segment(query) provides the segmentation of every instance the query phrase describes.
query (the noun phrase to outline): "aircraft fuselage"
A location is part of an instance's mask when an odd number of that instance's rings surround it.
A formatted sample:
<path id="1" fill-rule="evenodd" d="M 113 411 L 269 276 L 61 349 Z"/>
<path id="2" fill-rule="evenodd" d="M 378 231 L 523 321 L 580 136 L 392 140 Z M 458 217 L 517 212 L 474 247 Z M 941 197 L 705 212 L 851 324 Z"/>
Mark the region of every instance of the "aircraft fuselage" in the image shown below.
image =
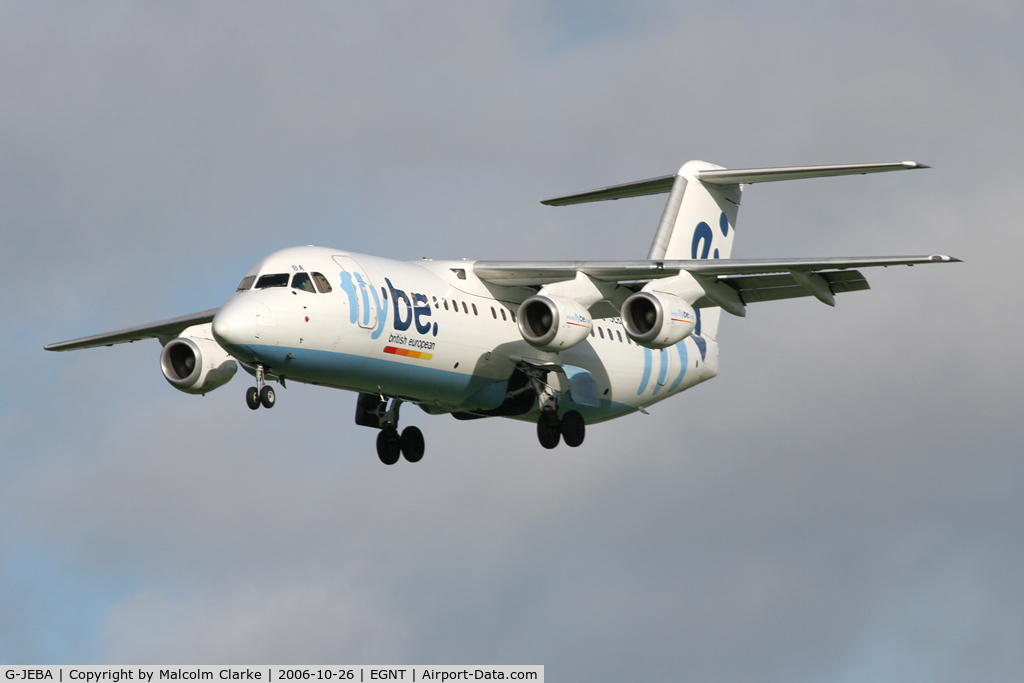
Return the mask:
<path id="1" fill-rule="evenodd" d="M 476 278 L 470 261 L 431 261 L 405 262 L 321 247 L 297 247 L 275 252 L 249 272 L 250 288 L 238 292 L 219 310 L 212 323 L 217 342 L 250 370 L 261 363 L 271 377 L 415 401 L 430 413 L 494 411 L 505 401 L 510 377 L 523 359 L 583 368 L 595 378 L 600 406 L 577 405 L 568 394 L 559 398 L 559 409 L 579 411 L 588 424 L 610 419 L 651 404 L 717 375 L 717 343 L 693 336 L 671 347 L 655 351 L 630 342 L 617 318 L 595 320 L 590 338 L 558 354 L 537 350 L 523 340 L 514 318 L 520 301 L 534 293 L 533 288 L 495 286 Z M 535 400 L 528 412 L 507 416 L 535 422 L 540 410 Z M 328 280 L 330 292 L 314 284 L 314 275 Z"/>

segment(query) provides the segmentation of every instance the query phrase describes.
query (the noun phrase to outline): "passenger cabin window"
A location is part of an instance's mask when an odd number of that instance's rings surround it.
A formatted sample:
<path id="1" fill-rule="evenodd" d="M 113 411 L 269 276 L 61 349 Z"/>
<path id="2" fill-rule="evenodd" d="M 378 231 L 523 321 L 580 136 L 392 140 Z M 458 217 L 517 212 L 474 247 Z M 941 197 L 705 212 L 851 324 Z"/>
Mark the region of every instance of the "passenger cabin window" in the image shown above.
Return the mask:
<path id="1" fill-rule="evenodd" d="M 473 304 L 471 304 L 473 311 L 474 316 L 478 315 L 478 311 L 476 306 L 474 302 Z"/>
<path id="2" fill-rule="evenodd" d="M 497 314 L 493 306 L 491 309 L 492 315 L 494 319 L 497 319 Z"/>
<path id="3" fill-rule="evenodd" d="M 387 301 L 387 292 L 386 290 L 382 285 L 381 290 L 382 296 L 384 301 Z"/>
<path id="4" fill-rule="evenodd" d="M 506 313 L 505 309 L 503 308 L 500 309 L 501 316 L 503 321 L 505 321 L 507 320 Z"/>
<path id="5" fill-rule="evenodd" d="M 623 342 L 621 331 L 617 330 L 615 332 L 619 342 Z"/>
<path id="6" fill-rule="evenodd" d="M 249 275 L 244 277 L 235 292 L 247 291 L 251 288 L 256 279 L 256 275 Z"/>
<path id="7" fill-rule="evenodd" d="M 433 303 L 435 307 L 435 309 L 439 309 L 440 305 L 436 297 L 437 296 L 432 296 Z"/>
<path id="8" fill-rule="evenodd" d="M 320 293 L 330 293 L 333 289 L 325 276 L 318 272 L 313 272 L 312 276 L 317 288 Z"/>
<path id="9" fill-rule="evenodd" d="M 465 301 L 463 301 L 462 304 L 462 308 L 464 313 L 468 315 L 468 310 L 467 305 Z"/>
<path id="10" fill-rule="evenodd" d="M 598 328 L 598 331 L 600 338 L 604 339 L 604 332 L 602 328 Z"/>
<path id="11" fill-rule="evenodd" d="M 315 288 L 308 274 L 304 273 L 296 273 L 292 280 L 292 288 L 312 293 L 315 293 Z"/>
<path id="12" fill-rule="evenodd" d="M 256 284 L 256 289 L 261 289 L 275 287 L 288 287 L 289 276 L 286 272 L 282 274 L 271 274 L 260 276 Z"/>

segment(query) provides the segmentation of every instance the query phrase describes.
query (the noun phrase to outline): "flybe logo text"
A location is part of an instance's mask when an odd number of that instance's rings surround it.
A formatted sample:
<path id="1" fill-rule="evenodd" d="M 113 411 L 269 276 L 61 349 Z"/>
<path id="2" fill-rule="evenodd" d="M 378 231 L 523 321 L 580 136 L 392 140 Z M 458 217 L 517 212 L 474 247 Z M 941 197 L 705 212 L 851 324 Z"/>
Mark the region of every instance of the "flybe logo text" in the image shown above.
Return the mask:
<path id="1" fill-rule="evenodd" d="M 391 300 L 393 304 L 393 326 L 396 331 L 406 331 L 414 324 L 417 332 L 424 335 L 429 333 L 436 337 L 438 328 L 437 324 L 423 319 L 431 316 L 431 310 L 426 295 L 415 293 L 408 294 L 402 290 L 396 289 L 389 279 L 385 278 Z"/>

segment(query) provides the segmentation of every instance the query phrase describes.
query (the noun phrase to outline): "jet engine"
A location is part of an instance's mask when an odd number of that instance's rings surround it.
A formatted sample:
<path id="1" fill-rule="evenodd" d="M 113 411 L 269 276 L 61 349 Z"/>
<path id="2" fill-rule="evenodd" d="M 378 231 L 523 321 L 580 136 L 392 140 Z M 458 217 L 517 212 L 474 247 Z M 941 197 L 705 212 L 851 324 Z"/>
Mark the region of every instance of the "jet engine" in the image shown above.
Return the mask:
<path id="1" fill-rule="evenodd" d="M 629 337 L 639 345 L 650 348 L 658 349 L 671 346 L 686 338 L 693 332 L 696 322 L 696 315 L 692 306 L 678 297 L 658 292 L 641 291 L 628 297 L 621 307 L 621 314 L 623 325 Z"/>
<path id="2" fill-rule="evenodd" d="M 540 350 L 555 352 L 567 349 L 581 342 L 589 335 L 592 328 L 592 322 L 587 309 L 574 300 L 542 295 L 536 295 L 527 299 L 519 306 L 517 314 L 517 323 L 523 339 L 532 346 Z"/>
<path id="3" fill-rule="evenodd" d="M 163 374 L 170 384 L 182 392 L 193 394 L 204 394 L 225 384 L 231 379 L 237 370 L 237 365 L 233 358 L 214 341 L 195 334 L 194 328 L 189 328 L 178 337 L 168 342 L 164 347 L 160 357 L 160 363 Z"/>

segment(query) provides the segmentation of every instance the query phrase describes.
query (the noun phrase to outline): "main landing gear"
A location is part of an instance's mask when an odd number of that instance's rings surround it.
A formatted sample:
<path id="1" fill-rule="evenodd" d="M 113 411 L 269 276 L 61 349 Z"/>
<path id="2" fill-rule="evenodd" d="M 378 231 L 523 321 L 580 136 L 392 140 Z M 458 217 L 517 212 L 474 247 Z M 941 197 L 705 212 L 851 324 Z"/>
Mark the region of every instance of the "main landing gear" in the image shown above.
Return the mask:
<path id="1" fill-rule="evenodd" d="M 541 412 L 537 425 L 537 435 L 541 445 L 547 449 L 554 449 L 562 439 L 569 447 L 578 447 L 583 443 L 585 435 L 585 423 L 581 414 L 574 410 L 567 411 L 559 419 L 558 410 L 558 397 L 567 391 L 558 391 L 547 382 L 548 368 L 527 366 L 520 369 L 527 375 L 531 386 L 536 393 Z"/>
<path id="2" fill-rule="evenodd" d="M 272 408 L 275 404 L 276 400 L 276 395 L 274 389 L 265 383 L 265 370 L 262 364 L 256 365 L 256 387 L 249 387 L 246 391 L 246 403 L 250 409 L 255 410 L 262 406 L 268 409 Z"/>
<path id="3" fill-rule="evenodd" d="M 398 427 L 399 411 L 402 400 L 395 398 L 389 400 L 384 397 L 371 394 L 360 394 L 357 404 L 355 421 L 357 425 L 372 427 L 380 429 L 376 442 L 378 457 L 385 465 L 393 465 L 402 457 L 412 463 L 421 461 L 425 450 L 425 442 L 421 430 L 414 426 L 407 427 L 399 433 Z"/>
<path id="4" fill-rule="evenodd" d="M 582 416 L 578 411 L 572 410 L 568 411 L 559 419 L 556 410 L 542 411 L 537 424 L 537 435 L 542 446 L 547 449 L 552 449 L 558 446 L 560 440 L 564 439 L 567 446 L 574 447 L 581 446 L 585 436 L 585 424 Z"/>

